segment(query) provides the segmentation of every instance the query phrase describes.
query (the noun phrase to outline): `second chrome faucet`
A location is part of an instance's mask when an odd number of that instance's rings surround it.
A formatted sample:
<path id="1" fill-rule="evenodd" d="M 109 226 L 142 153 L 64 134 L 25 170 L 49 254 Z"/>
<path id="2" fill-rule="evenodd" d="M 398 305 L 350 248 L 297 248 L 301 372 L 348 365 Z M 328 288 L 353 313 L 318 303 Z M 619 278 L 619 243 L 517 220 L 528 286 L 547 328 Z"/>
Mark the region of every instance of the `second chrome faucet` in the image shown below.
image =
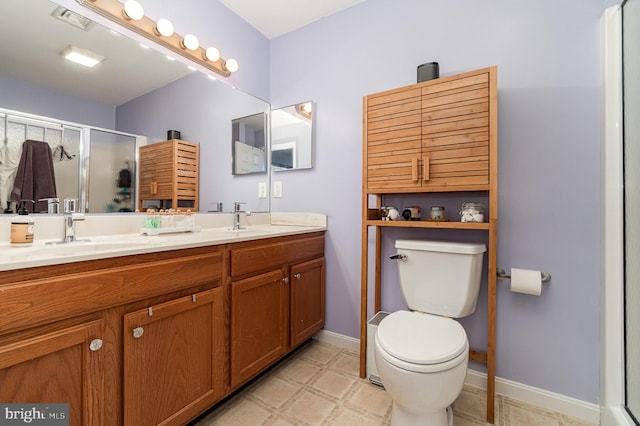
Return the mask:
<path id="1" fill-rule="evenodd" d="M 252 212 L 248 211 L 244 211 L 240 210 L 242 204 L 247 204 L 244 202 L 234 202 L 234 224 L 233 228 L 230 229 L 233 230 L 238 230 L 243 229 L 240 224 L 240 216 L 241 214 L 245 214 L 246 216 L 250 216 Z"/>

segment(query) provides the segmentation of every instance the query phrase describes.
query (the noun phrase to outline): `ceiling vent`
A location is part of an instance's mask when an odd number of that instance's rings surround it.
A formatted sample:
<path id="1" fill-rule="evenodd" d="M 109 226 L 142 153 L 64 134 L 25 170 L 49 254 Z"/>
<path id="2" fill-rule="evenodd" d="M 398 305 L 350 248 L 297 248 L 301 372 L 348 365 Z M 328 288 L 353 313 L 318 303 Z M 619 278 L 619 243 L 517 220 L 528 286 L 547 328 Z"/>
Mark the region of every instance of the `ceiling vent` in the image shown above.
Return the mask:
<path id="1" fill-rule="evenodd" d="M 87 18 L 64 7 L 58 6 L 50 15 L 72 26 L 83 30 L 88 31 L 94 23 L 94 22 Z"/>

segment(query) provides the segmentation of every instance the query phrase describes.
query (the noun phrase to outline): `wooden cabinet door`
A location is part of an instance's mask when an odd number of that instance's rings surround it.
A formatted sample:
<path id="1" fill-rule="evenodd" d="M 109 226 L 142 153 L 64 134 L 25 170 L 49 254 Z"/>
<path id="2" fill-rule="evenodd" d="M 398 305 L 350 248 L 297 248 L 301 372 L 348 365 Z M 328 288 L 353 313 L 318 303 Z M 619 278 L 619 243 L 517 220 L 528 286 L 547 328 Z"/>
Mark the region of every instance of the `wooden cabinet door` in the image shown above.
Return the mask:
<path id="1" fill-rule="evenodd" d="M 174 195 L 175 167 L 174 150 L 173 143 L 166 141 L 140 147 L 139 152 L 139 199 L 141 208 L 143 200 L 171 200 Z"/>
<path id="2" fill-rule="evenodd" d="M 308 339 L 324 327 L 325 319 L 325 258 L 321 258 L 291 266 L 291 347 L 296 346 Z"/>
<path id="3" fill-rule="evenodd" d="M 364 128 L 366 141 L 365 147 L 366 173 L 366 183 L 369 190 L 383 190 L 403 189 L 420 187 L 421 183 L 419 179 L 419 163 L 421 156 L 421 97 L 422 93 L 419 86 L 408 87 L 372 95 L 366 97 L 364 102 L 365 116 Z"/>
<path id="4" fill-rule="evenodd" d="M 288 316 L 289 288 L 282 270 L 277 270 L 252 277 L 232 282 L 231 287 L 231 385 L 232 389 L 249 379 L 285 354 L 288 348 Z"/>
<path id="5" fill-rule="evenodd" d="M 184 424 L 223 396 L 224 376 L 224 325 L 222 288 L 215 288 L 124 315 L 123 345 L 124 353 L 124 387 L 123 392 L 124 424 L 137 426 L 152 425 L 177 425 Z"/>
<path id="6" fill-rule="evenodd" d="M 438 80 L 434 80 L 422 87 L 422 159 L 421 176 L 422 184 L 432 190 L 487 190 L 489 182 L 489 139 L 490 117 L 490 93 L 497 89 L 490 86 L 490 69 L 485 69 Z"/>
<path id="7" fill-rule="evenodd" d="M 104 326 L 101 319 L 54 331 L 48 330 L 42 334 L 13 343 L 0 345 L 0 401 L 7 403 L 62 403 L 69 404 L 69 425 L 75 426 L 96 425 L 103 425 L 104 378 L 103 351 L 101 338 Z"/>

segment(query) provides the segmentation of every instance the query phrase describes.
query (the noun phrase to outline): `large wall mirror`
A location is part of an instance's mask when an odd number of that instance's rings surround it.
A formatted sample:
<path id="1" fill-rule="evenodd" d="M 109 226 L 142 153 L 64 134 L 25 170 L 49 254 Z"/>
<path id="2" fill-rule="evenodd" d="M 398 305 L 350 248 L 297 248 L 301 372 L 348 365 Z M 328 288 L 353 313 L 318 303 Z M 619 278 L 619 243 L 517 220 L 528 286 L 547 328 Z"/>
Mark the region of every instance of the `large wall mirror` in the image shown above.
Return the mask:
<path id="1" fill-rule="evenodd" d="M 289 106 L 272 110 L 271 121 L 271 165 L 273 171 L 281 171 L 301 169 L 309 169 L 313 167 L 313 148 L 314 141 L 313 132 L 313 116 L 314 110 L 312 101 L 307 101 Z"/>
<path id="2" fill-rule="evenodd" d="M 5 42 L 0 45 L 0 109 L 4 109 L 78 124 L 89 133 L 104 135 L 105 131 L 113 131 L 115 136 L 100 139 L 93 161 L 79 161 L 78 176 L 87 175 L 87 189 L 91 186 L 88 182 L 110 181 L 115 187 L 98 189 L 104 197 L 89 196 L 88 212 L 118 211 L 128 196 L 117 187 L 117 175 L 128 164 L 134 171 L 136 159 L 126 150 L 128 158 L 119 158 L 107 164 L 112 152 L 122 151 L 120 134 L 145 137 L 147 144 L 167 140 L 167 130 L 180 130 L 182 140 L 200 144 L 200 211 L 217 210 L 221 204 L 223 211 L 231 211 L 235 200 L 246 202 L 246 210 L 269 211 L 269 197 L 257 198 L 257 185 L 265 180 L 264 174 L 251 175 L 238 179 L 230 172 L 229 161 L 232 156 L 232 121 L 237 118 L 269 114 L 270 107 L 268 103 L 199 72 L 189 69 L 181 60 L 172 61 L 152 48 L 143 48 L 138 42 L 118 34 L 103 26 L 89 21 L 49 0 L 1 0 L 0 5 L 0 34 Z M 93 68 L 82 68 L 63 59 L 60 54 L 69 44 L 96 52 L 106 58 Z M 60 179 L 72 184 L 74 179 Z M 63 189 L 62 193 L 78 193 Z M 73 8 L 84 14 L 82 8 Z M 114 206 L 114 199 L 121 201 Z"/>

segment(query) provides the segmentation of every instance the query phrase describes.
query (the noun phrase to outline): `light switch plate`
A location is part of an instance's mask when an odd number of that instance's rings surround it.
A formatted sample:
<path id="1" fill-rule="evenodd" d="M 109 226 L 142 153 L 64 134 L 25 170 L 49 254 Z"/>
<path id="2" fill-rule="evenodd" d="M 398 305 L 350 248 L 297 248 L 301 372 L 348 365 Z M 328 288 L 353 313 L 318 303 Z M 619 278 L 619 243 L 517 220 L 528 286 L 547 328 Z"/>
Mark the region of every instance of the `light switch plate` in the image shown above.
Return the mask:
<path id="1" fill-rule="evenodd" d="M 274 181 L 273 194 L 274 197 L 277 198 L 281 198 L 283 194 L 282 187 L 282 182 L 280 181 Z"/>
<path id="2" fill-rule="evenodd" d="M 258 197 L 262 199 L 267 197 L 267 183 L 265 182 L 259 182 L 258 187 Z"/>

